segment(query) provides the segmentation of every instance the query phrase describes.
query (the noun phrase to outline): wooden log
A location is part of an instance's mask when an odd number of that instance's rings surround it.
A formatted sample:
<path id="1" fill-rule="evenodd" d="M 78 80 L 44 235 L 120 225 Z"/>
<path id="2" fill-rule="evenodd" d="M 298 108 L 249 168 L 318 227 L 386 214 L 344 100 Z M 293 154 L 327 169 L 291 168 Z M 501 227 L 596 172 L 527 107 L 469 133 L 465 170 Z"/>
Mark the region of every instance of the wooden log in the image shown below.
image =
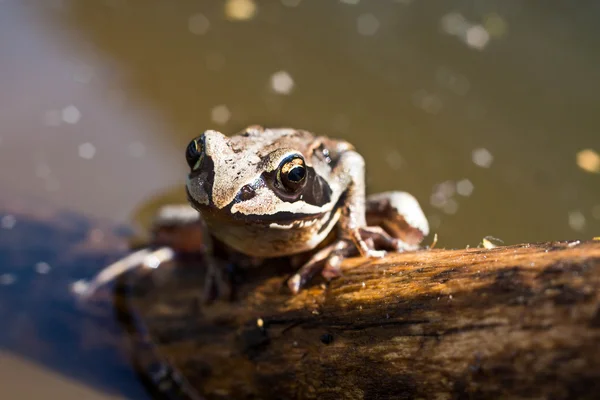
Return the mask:
<path id="1" fill-rule="evenodd" d="M 508 398 L 565 399 L 600 398 L 600 242 L 557 242 L 458 250 L 429 249 L 410 253 L 390 255 L 381 260 L 349 259 L 343 266 L 344 276 L 326 285 L 318 282 L 294 297 L 284 287 L 290 271 L 273 266 L 247 270 L 239 288 L 238 301 L 220 302 L 205 306 L 198 302 L 202 286 L 199 260 L 157 270 L 150 278 L 134 281 L 135 293 L 124 302 L 147 330 L 145 338 L 154 344 L 153 352 L 185 379 L 189 398 L 195 394 L 208 399 L 425 399 Z M 155 360 L 142 350 L 137 359 L 143 369 Z"/>

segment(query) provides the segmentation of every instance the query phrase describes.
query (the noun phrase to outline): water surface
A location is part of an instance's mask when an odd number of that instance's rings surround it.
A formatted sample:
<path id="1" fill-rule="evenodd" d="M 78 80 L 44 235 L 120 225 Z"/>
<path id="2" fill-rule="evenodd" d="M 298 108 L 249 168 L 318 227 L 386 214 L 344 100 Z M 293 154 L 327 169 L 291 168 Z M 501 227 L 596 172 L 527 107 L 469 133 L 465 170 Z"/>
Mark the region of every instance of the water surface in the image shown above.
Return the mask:
<path id="1" fill-rule="evenodd" d="M 369 192 L 397 189 L 407 190 L 418 196 L 442 247 L 476 246 L 489 234 L 509 244 L 543 240 L 588 239 L 600 233 L 600 160 L 600 125 L 596 111 L 600 90 L 598 21 L 600 4 L 593 1 L 550 3 L 539 1 L 346 1 L 284 0 L 278 1 L 54 0 L 0 0 L 0 182 L 3 196 L 13 199 L 32 198 L 85 215 L 128 224 L 137 220 L 138 210 L 176 187 L 175 197 L 181 198 L 185 164 L 182 152 L 190 138 L 209 128 L 231 134 L 250 124 L 298 127 L 352 141 L 367 159 Z M 61 287 L 51 273 L 40 278 L 49 300 Z M 14 308 L 16 291 L 0 285 L 0 305 Z M 70 360 L 70 368 L 56 368 L 67 376 L 77 369 L 77 360 Z M 15 265 L 4 264 L 2 273 L 21 274 Z M 103 262 L 89 259 L 88 275 Z M 33 315 L 45 312 L 36 305 L 26 309 Z M 77 379 L 89 382 L 88 374 L 78 374 Z M 121 387 L 124 396 L 135 396 Z"/>

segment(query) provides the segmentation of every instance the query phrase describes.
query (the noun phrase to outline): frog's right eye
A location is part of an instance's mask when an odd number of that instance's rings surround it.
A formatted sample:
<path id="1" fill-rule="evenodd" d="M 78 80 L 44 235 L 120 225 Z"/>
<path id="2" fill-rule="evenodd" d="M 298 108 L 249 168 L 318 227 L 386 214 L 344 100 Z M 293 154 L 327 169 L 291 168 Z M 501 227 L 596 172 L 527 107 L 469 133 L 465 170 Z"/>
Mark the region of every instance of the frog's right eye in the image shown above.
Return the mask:
<path id="1" fill-rule="evenodd" d="M 204 157 L 204 136 L 200 136 L 202 137 L 196 138 L 189 143 L 186 150 L 186 160 L 189 166 L 193 171 L 200 167 L 201 164 Z"/>

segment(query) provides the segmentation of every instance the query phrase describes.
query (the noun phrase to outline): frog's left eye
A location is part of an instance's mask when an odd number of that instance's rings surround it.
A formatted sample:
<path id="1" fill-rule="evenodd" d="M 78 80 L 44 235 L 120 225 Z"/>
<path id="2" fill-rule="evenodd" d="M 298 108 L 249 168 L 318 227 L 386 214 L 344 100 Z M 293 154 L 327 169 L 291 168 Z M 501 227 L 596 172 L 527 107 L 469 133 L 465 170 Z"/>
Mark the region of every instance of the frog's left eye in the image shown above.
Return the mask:
<path id="1" fill-rule="evenodd" d="M 287 189 L 293 191 L 298 189 L 305 184 L 307 172 L 303 159 L 299 156 L 293 156 L 284 160 L 281 164 L 277 176 L 279 183 Z"/>
<path id="2" fill-rule="evenodd" d="M 189 167 L 193 170 L 197 169 L 200 166 L 203 159 L 204 154 L 203 135 L 202 137 L 196 138 L 189 143 L 186 150 L 186 160 Z"/>

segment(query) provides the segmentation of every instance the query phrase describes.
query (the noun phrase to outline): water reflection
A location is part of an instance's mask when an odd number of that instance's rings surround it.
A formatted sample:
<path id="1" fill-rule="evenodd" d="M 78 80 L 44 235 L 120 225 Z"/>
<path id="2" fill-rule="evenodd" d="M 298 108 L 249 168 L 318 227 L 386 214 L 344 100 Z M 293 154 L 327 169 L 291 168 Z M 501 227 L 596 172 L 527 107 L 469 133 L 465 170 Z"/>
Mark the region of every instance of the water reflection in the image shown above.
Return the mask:
<path id="1" fill-rule="evenodd" d="M 119 61 L 128 74 L 122 88 L 137 101 L 151 103 L 167 117 L 169 128 L 161 132 L 172 147 L 181 149 L 190 137 L 209 127 L 231 133 L 251 123 L 297 126 L 348 138 L 367 156 L 370 192 L 399 188 L 414 192 L 423 202 L 443 245 L 452 247 L 476 244 L 489 233 L 503 238 L 508 243 L 565 238 L 589 238 L 600 226 L 592 211 L 598 197 L 597 175 L 577 168 L 577 153 L 586 148 L 596 152 L 598 124 L 593 115 L 594 94 L 600 87 L 593 61 L 597 35 L 590 34 L 598 8 L 590 3 L 587 11 L 544 7 L 544 15 L 531 3 L 484 1 L 474 6 L 461 1 L 426 4 L 416 1 L 392 1 L 379 3 L 286 1 L 265 3 L 241 0 L 222 3 L 183 0 L 175 5 L 160 0 L 118 2 L 64 1 L 61 8 L 44 11 L 58 28 L 65 24 L 84 35 L 84 42 L 98 46 L 95 52 Z M 438 188 L 451 183 L 455 192 L 442 201 Z M 580 214 L 585 223 L 573 223 L 573 213 Z M 139 176 L 135 179 L 142 188 L 149 177 Z"/>
<path id="2" fill-rule="evenodd" d="M 146 395 L 129 363 L 121 327 L 116 322 L 110 302 L 98 303 L 97 308 L 81 307 L 70 288 L 79 279 L 87 279 L 99 269 L 123 255 L 126 250 L 124 237 L 131 234 L 129 230 L 95 222 L 75 213 L 35 209 L 29 202 L 27 208 L 17 207 L 1 208 L 0 218 L 3 222 L 0 235 L 0 317 L 4 323 L 0 334 L 0 345 L 3 350 L 35 362 L 95 389 L 96 397 L 103 393 L 144 399 Z M 51 394 L 60 397 L 73 395 L 79 391 L 71 388 L 60 390 L 61 379 L 42 374 Z M 12 371 L 23 378 L 36 371 L 19 362 L 20 371 Z M 4 393 L 12 397 L 25 390 L 12 382 L 9 387 L 17 387 L 20 392 Z M 3 385 L 4 392 L 9 389 Z M 8 356 L 1 356 L 8 361 Z"/>
<path id="3" fill-rule="evenodd" d="M 600 90 L 597 23 L 600 13 L 598 2 L 579 2 L 577 7 L 555 4 L 493 0 L 428 2 L 412 0 L 372 2 L 352 0 L 322 2 L 305 0 L 255 1 L 76 0 L 34 1 L 4 0 L 0 2 L 0 159 L 1 191 L 17 199 L 34 196 L 67 209 L 124 222 L 147 222 L 153 207 L 165 199 L 183 199 L 184 148 L 190 138 L 208 127 L 230 133 L 250 124 L 289 125 L 352 140 L 367 158 L 369 192 L 402 188 L 415 194 L 421 201 L 442 247 L 474 246 L 490 234 L 507 244 L 552 239 L 588 239 L 600 233 L 599 139 L 596 98 Z M 50 241 L 32 253 L 12 242 L 6 245 L 13 255 L 0 275 L 4 312 L 39 315 L 48 341 L 73 334 L 54 327 L 49 311 L 76 318 L 74 311 L 57 312 L 66 302 L 48 303 L 43 300 L 57 291 L 56 266 L 49 261 L 61 244 Z M 82 258 L 62 268 L 65 281 L 92 272 L 105 260 Z M 51 238 L 54 226 L 36 223 L 27 230 Z M 68 240 L 78 240 L 84 228 L 72 230 Z M 1 219 L 2 230 L 14 224 L 9 215 Z M 89 361 L 99 376 L 108 367 Z M 67 347 L 48 356 L 49 363 L 60 354 L 73 350 Z M 24 288 L 36 292 L 35 301 L 22 293 Z"/>

